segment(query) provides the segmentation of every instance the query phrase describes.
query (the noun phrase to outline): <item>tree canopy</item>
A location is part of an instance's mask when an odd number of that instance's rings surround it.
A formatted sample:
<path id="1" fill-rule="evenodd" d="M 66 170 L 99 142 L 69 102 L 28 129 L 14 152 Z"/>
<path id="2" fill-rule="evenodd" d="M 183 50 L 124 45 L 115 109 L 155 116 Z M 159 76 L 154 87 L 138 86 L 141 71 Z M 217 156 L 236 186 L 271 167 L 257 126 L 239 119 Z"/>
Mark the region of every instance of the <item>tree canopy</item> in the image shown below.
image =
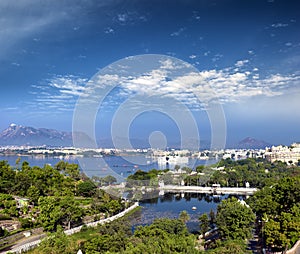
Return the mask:
<path id="1" fill-rule="evenodd" d="M 222 203 L 218 206 L 217 211 L 216 224 L 220 233 L 222 239 L 233 240 L 243 240 L 251 238 L 251 232 L 254 225 L 255 215 L 252 210 L 248 205 L 241 202 L 233 197 L 222 201 Z"/>

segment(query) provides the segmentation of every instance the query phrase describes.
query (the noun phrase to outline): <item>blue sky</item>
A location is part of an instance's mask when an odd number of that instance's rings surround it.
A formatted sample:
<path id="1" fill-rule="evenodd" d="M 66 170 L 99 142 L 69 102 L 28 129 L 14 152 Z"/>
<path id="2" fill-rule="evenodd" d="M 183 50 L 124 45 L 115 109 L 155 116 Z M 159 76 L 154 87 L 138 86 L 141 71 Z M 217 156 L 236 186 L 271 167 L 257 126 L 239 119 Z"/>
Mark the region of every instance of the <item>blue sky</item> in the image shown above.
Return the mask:
<path id="1" fill-rule="evenodd" d="M 0 75 L 1 89 L 0 112 L 0 129 L 4 129 L 11 123 L 71 131 L 73 122 L 73 114 L 77 100 L 84 95 L 87 83 L 98 71 L 126 57 L 147 54 L 156 54 L 169 56 L 184 61 L 197 69 L 200 79 L 196 79 L 195 83 L 208 84 L 213 90 L 215 95 L 208 100 L 217 100 L 222 107 L 226 121 L 226 139 L 235 142 L 249 136 L 275 143 L 289 144 L 300 139 L 300 1 L 278 0 L 215 1 L 211 0 L 154 1 L 134 0 L 127 1 L 65 0 L 47 0 L 43 1 L 31 0 L 16 1 L 2 0 L 0 4 Z M 131 126 L 130 135 L 135 138 L 144 138 L 160 131 L 166 138 L 175 139 L 181 130 L 168 113 L 145 112 L 134 119 Z M 115 111 L 120 105 L 120 95 L 116 92 L 108 105 L 115 105 L 113 109 L 102 107 L 96 121 L 97 137 L 109 137 Z M 205 106 L 200 106 L 188 96 L 182 100 L 195 118 L 199 129 L 200 138 L 208 139 L 212 133 Z M 187 91 L 197 93 L 199 87 L 194 85 L 189 86 L 184 79 L 181 87 L 171 93 L 176 99 Z M 127 91 L 141 92 L 148 95 L 143 82 L 136 87 L 126 86 Z M 194 77 L 185 75 L 186 80 L 190 80 Z M 170 81 L 169 86 L 175 85 Z"/>

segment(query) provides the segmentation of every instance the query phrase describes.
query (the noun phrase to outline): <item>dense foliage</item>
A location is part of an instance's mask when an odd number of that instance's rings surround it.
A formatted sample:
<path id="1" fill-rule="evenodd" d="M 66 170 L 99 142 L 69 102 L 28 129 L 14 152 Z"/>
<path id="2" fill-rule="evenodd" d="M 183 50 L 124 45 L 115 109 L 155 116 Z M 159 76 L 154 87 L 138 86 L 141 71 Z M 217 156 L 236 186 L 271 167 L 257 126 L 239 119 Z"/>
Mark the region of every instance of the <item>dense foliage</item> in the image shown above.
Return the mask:
<path id="1" fill-rule="evenodd" d="M 157 186 L 158 184 L 158 176 L 169 171 L 168 169 L 164 170 L 159 170 L 153 169 L 149 171 L 148 172 L 140 170 L 138 170 L 133 174 L 128 176 L 127 181 L 127 186 L 129 186 L 129 187 L 134 185 L 141 186 Z"/>
<path id="2" fill-rule="evenodd" d="M 254 225 L 254 221 L 260 237 L 260 242 L 261 248 L 268 248 L 274 251 L 282 251 L 291 247 L 296 241 L 300 239 L 300 170 L 298 166 L 291 165 L 278 161 L 271 163 L 261 159 L 249 159 L 237 161 L 227 160 L 221 160 L 218 166 L 221 170 L 215 171 L 212 175 L 212 177 L 208 184 L 219 183 L 223 186 L 242 186 L 248 181 L 252 187 L 257 187 L 262 188 L 246 201 L 249 207 L 234 199 L 225 200 L 218 206 L 216 220 L 216 225 L 222 242 L 214 241 L 206 246 L 214 253 L 242 253 L 245 246 L 243 239 L 249 239 L 251 234 L 251 229 Z M 204 214 L 199 218 L 201 234 L 209 230 L 211 226 L 209 222 L 208 215 Z M 226 248 L 236 248 L 234 252 L 225 251 Z"/>
<path id="3" fill-rule="evenodd" d="M 213 249 L 207 250 L 206 254 L 207 253 L 212 254 L 242 254 L 253 253 L 249 250 L 247 250 L 247 243 L 246 245 L 245 241 L 233 240 L 229 240 L 223 241 L 217 240 L 214 245 L 215 245 Z"/>
<path id="4" fill-rule="evenodd" d="M 278 161 L 271 163 L 263 159 L 253 159 L 249 158 L 247 159 L 234 161 L 230 159 L 222 160 L 216 165 L 220 168 L 222 167 L 225 169 L 221 170 L 215 171 L 212 175 L 208 183 L 210 184 L 214 183 L 218 183 L 222 186 L 234 187 L 239 186 L 244 186 L 247 181 L 251 187 L 263 188 L 265 186 L 269 186 L 276 182 L 280 179 L 284 177 L 296 175 L 300 175 L 300 171 L 299 167 L 292 165 L 292 166 L 280 161 Z"/>
<path id="5" fill-rule="evenodd" d="M 98 227 L 96 235 L 91 238 L 87 237 L 92 233 L 85 229 L 87 234 L 81 233 L 82 237 L 81 240 L 77 241 L 77 246 L 67 238 L 61 234 L 61 232 L 52 234 L 40 247 L 31 253 L 50 253 L 54 254 L 63 253 L 76 253 L 77 249 L 81 249 L 83 253 L 89 254 L 94 253 L 126 253 L 130 254 L 151 253 L 199 253 L 196 248 L 196 239 L 194 235 L 189 234 L 185 225 L 180 219 L 158 219 L 148 226 L 140 226 L 132 233 L 130 225 L 126 220 L 118 220 Z M 57 247 L 61 245 L 60 249 Z"/>
<path id="6" fill-rule="evenodd" d="M 247 201 L 256 213 L 257 217 L 257 221 L 260 226 L 263 243 L 274 249 L 280 250 L 284 250 L 292 246 L 300 237 L 300 176 L 293 177 L 286 177 L 281 179 L 276 183 L 271 186 L 267 186 L 254 194 L 254 196 Z"/>
<path id="7" fill-rule="evenodd" d="M 165 170 L 159 170 L 153 169 L 148 172 L 138 170 L 127 178 L 127 187 L 136 186 L 157 186 L 159 181 L 162 181 L 166 184 L 171 184 L 180 185 L 183 180 L 185 185 L 204 186 L 210 186 L 213 184 L 217 183 L 224 187 L 245 187 L 247 181 L 251 187 L 256 187 L 260 189 L 265 186 L 269 186 L 280 179 L 289 176 L 300 175 L 300 168 L 297 166 L 278 161 L 271 163 L 264 159 L 257 159 L 249 158 L 247 159 L 234 161 L 230 159 L 222 159 L 216 165 L 207 166 L 199 165 L 195 167 L 194 171 L 190 168 L 186 167 L 182 167 L 180 171 L 181 173 L 174 176 L 171 171 Z M 175 169 L 180 170 L 179 165 Z"/>
<path id="8" fill-rule="evenodd" d="M 105 216 L 113 215 L 124 209 L 125 205 L 121 200 L 110 196 L 102 190 L 98 189 L 95 183 L 86 176 L 80 172 L 78 165 L 61 161 L 53 167 L 47 164 L 42 168 L 37 166 L 31 167 L 26 161 L 19 167 L 17 162 L 15 167 L 10 166 L 6 161 L 0 161 L 0 218 L 5 219 L 19 219 L 23 228 L 41 226 L 48 231 L 55 231 L 59 225 L 63 226 L 65 229 L 75 225 L 81 223 L 84 217 L 94 215 L 95 219 Z M 18 200 L 24 202 L 20 205 Z"/>
<path id="9" fill-rule="evenodd" d="M 129 223 L 123 220 L 115 221 L 109 224 L 102 225 L 94 232 L 84 226 L 79 236 L 65 237 L 62 228 L 68 228 L 81 222 L 85 216 L 111 215 L 123 210 L 125 205 L 119 199 L 115 199 L 95 186 L 100 185 L 107 185 L 116 181 L 113 177 L 89 179 L 81 174 L 77 165 L 60 162 L 54 168 L 46 164 L 43 168 L 37 167 L 31 167 L 25 161 L 19 169 L 11 167 L 6 161 L 0 161 L 0 217 L 5 218 L 19 218 L 22 224 L 30 227 L 40 225 L 49 231 L 56 231 L 50 235 L 34 253 L 75 253 L 80 249 L 85 253 L 203 253 L 203 248 L 194 235 L 188 233 L 185 223 L 190 219 L 186 211 L 182 211 L 178 219 L 157 219 L 151 225 L 137 227 L 133 233 Z M 261 188 L 244 203 L 235 198 L 228 198 L 219 204 L 216 215 L 213 210 L 208 214 L 202 214 L 199 219 L 200 225 L 200 233 L 203 234 L 212 228 L 217 229 L 212 235 L 202 240 L 207 253 L 247 253 L 247 242 L 251 237 L 252 230 L 255 225 L 260 233 L 262 245 L 276 251 L 282 251 L 292 246 L 300 237 L 300 172 L 299 167 L 280 162 L 270 163 L 261 159 L 249 159 L 237 161 L 227 160 L 221 160 L 218 165 L 196 167 L 197 174 L 189 174 L 191 170 L 184 167 L 184 173 L 180 179 L 187 185 L 210 185 L 214 183 L 219 183 L 223 186 L 245 186 L 245 182 L 249 182 L 251 186 Z M 152 170 L 148 172 L 137 170 L 133 175 L 128 177 L 128 187 L 132 184 L 140 185 L 157 186 L 159 180 L 163 180 L 166 184 L 174 184 L 174 177 L 168 171 Z M 18 206 L 15 196 L 28 197 L 31 209 Z M 30 218 L 35 218 L 36 225 L 32 225 Z M 0 230 L 1 235 L 6 234 Z M 213 169 L 218 166 L 218 170 Z"/>
<path id="10" fill-rule="evenodd" d="M 219 205 L 217 209 L 216 224 L 220 233 L 222 239 L 231 240 L 245 240 L 250 238 L 252 229 L 254 225 L 255 215 L 247 204 L 243 203 L 235 198 L 228 198 L 230 199 L 223 200 L 221 204 Z"/>

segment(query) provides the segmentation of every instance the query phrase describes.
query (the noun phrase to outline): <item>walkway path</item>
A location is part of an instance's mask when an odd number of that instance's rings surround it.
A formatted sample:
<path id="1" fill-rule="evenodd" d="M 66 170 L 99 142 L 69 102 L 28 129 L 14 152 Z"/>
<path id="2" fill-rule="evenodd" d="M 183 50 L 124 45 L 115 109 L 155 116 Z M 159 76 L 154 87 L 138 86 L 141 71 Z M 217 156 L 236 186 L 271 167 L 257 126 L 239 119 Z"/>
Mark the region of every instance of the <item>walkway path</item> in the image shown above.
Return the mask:
<path id="1" fill-rule="evenodd" d="M 34 248 L 35 247 L 40 244 L 42 238 L 43 238 L 47 235 L 45 234 L 41 234 L 43 235 L 33 236 L 13 246 L 12 249 L 2 252 L 0 252 L 4 254 L 11 253 L 21 253 L 25 251 L 27 251 Z M 98 221 L 85 224 L 83 224 L 89 227 L 95 227 L 100 224 L 102 224 L 113 221 L 124 216 L 126 214 L 134 209 L 139 206 L 139 205 L 138 201 L 131 206 L 123 211 L 115 215 L 108 218 L 104 219 Z M 80 231 L 83 225 L 81 225 L 81 226 L 67 230 L 64 231 L 66 235 L 71 235 Z"/>
<path id="2" fill-rule="evenodd" d="M 224 194 L 233 194 L 248 195 L 252 195 L 258 190 L 255 188 L 235 187 L 209 187 L 189 186 L 168 185 L 164 185 L 159 187 L 159 190 L 162 190 L 166 192 L 181 192 L 200 193 L 204 193 L 219 194 L 217 195 Z"/>

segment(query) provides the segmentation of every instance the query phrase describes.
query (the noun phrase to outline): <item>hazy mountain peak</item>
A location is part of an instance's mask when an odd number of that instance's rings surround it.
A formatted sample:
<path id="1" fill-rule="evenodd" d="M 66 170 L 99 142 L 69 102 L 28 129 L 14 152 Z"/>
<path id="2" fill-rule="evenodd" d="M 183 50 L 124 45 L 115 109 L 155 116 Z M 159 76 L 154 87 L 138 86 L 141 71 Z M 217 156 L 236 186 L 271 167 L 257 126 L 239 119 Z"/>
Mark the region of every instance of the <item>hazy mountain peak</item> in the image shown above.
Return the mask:
<path id="1" fill-rule="evenodd" d="M 237 149 L 238 148 L 258 148 L 256 149 L 264 148 L 271 145 L 267 142 L 263 140 L 259 140 L 252 137 L 247 137 L 240 141 L 239 141 Z"/>
<path id="2" fill-rule="evenodd" d="M 19 125 L 12 123 L 4 130 L 0 134 L 0 145 L 39 145 L 62 146 L 67 146 L 72 145 L 72 136 L 71 132 L 66 132 L 43 128 L 37 128 Z"/>

